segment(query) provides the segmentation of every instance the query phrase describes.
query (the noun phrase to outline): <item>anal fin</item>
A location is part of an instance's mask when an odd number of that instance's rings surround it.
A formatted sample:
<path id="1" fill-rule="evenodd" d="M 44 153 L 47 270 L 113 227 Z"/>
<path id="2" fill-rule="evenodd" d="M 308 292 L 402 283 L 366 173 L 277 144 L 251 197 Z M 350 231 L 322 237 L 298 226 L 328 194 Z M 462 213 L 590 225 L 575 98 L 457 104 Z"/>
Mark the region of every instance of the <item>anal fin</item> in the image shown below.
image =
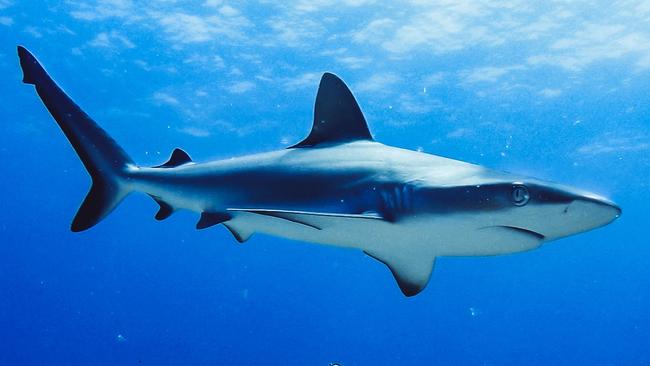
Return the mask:
<path id="1" fill-rule="evenodd" d="M 406 255 L 402 253 L 395 255 L 380 254 L 374 252 L 364 251 L 364 253 L 386 265 L 392 273 L 400 289 L 405 296 L 409 297 L 414 296 L 421 292 L 427 285 L 434 267 L 435 257 L 426 255 L 415 255 L 417 254 Z"/>
<path id="2" fill-rule="evenodd" d="M 155 214 L 155 219 L 159 221 L 163 220 L 171 216 L 174 211 L 174 208 L 169 204 L 160 198 L 156 196 L 150 195 L 159 206 L 159 211 Z"/>
<path id="3" fill-rule="evenodd" d="M 231 219 L 231 217 L 229 214 L 214 212 L 202 212 L 199 220 L 196 225 L 196 229 L 203 229 L 225 222 Z"/>

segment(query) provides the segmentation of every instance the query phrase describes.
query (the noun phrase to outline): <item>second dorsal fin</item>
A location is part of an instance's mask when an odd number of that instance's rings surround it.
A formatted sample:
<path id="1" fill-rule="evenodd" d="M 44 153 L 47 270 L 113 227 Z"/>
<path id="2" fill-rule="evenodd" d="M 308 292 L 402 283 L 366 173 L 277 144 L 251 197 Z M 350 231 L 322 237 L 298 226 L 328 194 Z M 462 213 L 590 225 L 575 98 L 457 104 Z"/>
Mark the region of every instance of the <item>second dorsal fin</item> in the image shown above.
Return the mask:
<path id="1" fill-rule="evenodd" d="M 168 161 L 163 164 L 156 166 L 156 168 L 168 168 L 175 167 L 186 164 L 192 162 L 192 160 L 188 154 L 180 148 L 173 149 L 173 151 Z"/>
<path id="2" fill-rule="evenodd" d="M 330 73 L 325 73 L 321 79 L 315 104 L 313 125 L 310 134 L 302 141 L 290 148 L 297 148 L 312 147 L 320 144 L 346 142 L 357 140 L 373 140 L 365 119 L 352 93 L 341 79 Z"/>

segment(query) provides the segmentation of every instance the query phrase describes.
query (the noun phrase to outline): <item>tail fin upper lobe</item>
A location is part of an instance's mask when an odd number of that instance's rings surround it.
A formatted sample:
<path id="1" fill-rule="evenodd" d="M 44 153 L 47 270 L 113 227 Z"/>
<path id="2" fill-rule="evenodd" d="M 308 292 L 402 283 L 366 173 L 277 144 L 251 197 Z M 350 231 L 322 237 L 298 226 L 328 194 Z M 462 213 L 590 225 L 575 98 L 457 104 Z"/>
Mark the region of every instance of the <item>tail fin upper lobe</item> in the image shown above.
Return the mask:
<path id="1" fill-rule="evenodd" d="M 95 225 L 111 212 L 129 192 L 124 183 L 124 179 L 130 167 L 136 167 L 132 160 L 121 147 L 78 106 L 65 93 L 50 77 L 33 55 L 22 46 L 18 46 L 18 54 L 23 74 L 23 82 L 34 85 L 39 96 L 70 142 L 92 178 L 92 187 L 76 215 L 71 226 L 71 230 L 76 232 L 85 230 Z"/>

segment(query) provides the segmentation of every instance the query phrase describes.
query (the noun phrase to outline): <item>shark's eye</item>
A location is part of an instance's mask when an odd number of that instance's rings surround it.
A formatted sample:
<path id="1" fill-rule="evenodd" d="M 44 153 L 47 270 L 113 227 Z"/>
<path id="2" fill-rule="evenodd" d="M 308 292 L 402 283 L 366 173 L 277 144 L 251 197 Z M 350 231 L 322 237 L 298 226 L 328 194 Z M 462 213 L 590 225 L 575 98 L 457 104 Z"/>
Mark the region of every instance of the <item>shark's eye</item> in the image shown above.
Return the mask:
<path id="1" fill-rule="evenodd" d="M 513 185 L 512 195 L 512 199 L 513 203 L 517 206 L 522 206 L 526 204 L 529 200 L 530 199 L 530 195 L 528 190 L 526 186 L 522 185 Z"/>

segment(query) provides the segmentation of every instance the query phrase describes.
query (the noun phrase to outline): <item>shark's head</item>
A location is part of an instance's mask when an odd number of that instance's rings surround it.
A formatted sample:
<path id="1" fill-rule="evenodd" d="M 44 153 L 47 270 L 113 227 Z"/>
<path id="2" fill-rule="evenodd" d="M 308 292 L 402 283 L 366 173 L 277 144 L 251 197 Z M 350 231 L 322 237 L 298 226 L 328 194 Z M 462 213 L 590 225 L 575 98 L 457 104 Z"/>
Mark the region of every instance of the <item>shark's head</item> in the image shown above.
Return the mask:
<path id="1" fill-rule="evenodd" d="M 479 227 L 503 227 L 529 234 L 547 241 L 587 231 L 608 224 L 620 216 L 622 210 L 611 201 L 595 194 L 556 184 L 532 179 L 514 179 L 510 176 L 503 176 L 502 179 L 488 183 L 453 188 L 454 194 L 445 196 L 450 199 L 441 204 L 453 211 L 455 206 L 462 212 L 472 211 L 478 219 L 475 224 Z M 438 200 L 441 195 L 436 195 Z"/>
<path id="2" fill-rule="evenodd" d="M 413 194 L 395 194 L 385 206 L 400 208 L 400 201 L 407 201 L 407 207 L 414 212 L 412 216 L 434 224 L 421 230 L 434 241 L 448 243 L 438 249 L 440 255 L 494 255 L 518 252 L 533 249 L 545 242 L 591 230 L 609 224 L 621 215 L 621 209 L 611 201 L 596 194 L 554 183 L 492 170 L 470 164 L 448 160 L 437 160 L 438 168 L 431 175 L 419 180 Z M 444 170 L 438 167 L 444 164 Z"/>
<path id="3" fill-rule="evenodd" d="M 504 183 L 499 185 L 503 194 L 509 196 L 510 204 L 514 215 L 508 215 L 513 227 L 524 229 L 542 236 L 547 240 L 551 240 L 579 233 L 603 226 L 613 221 L 621 215 L 621 210 L 615 203 L 599 195 L 560 185 L 536 180 L 523 180 Z"/>
<path id="4" fill-rule="evenodd" d="M 421 210 L 443 214 L 437 217 L 455 217 L 464 223 L 464 230 L 476 229 L 481 235 L 493 233 L 502 238 L 505 233 L 534 238 L 538 241 L 548 241 L 583 232 L 603 226 L 613 221 L 621 215 L 621 209 L 613 202 L 598 195 L 562 185 L 490 171 L 489 178 L 482 177 L 477 180 L 481 183 L 456 185 L 426 189 L 421 201 Z M 466 237 L 470 234 L 466 230 L 460 237 Z"/>

